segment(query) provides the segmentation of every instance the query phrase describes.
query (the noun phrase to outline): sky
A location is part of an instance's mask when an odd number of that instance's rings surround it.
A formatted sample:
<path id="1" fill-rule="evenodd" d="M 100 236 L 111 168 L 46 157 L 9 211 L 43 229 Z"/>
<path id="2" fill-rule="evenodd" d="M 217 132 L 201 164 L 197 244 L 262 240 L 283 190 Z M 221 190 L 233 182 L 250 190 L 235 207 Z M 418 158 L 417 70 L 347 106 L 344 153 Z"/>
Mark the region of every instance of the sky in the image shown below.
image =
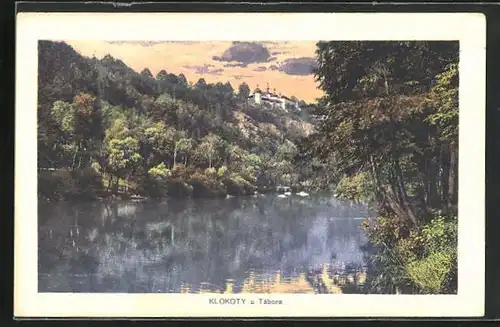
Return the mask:
<path id="1" fill-rule="evenodd" d="M 220 41 L 180 42 L 146 41 L 108 41 L 64 40 L 77 51 L 85 56 L 101 58 L 108 54 L 122 61 L 133 69 L 139 72 L 147 67 L 154 75 L 163 69 L 169 73 L 184 74 L 189 82 L 196 83 L 200 78 L 204 78 L 208 83 L 224 82 L 230 82 L 235 91 L 241 83 L 246 82 L 252 91 L 257 87 L 265 90 L 269 82 L 270 90 L 290 97 L 294 96 L 301 100 L 312 102 L 322 95 L 322 91 L 318 89 L 312 70 L 315 65 L 316 41 L 284 41 L 274 42 L 268 41 L 242 42 Z"/>

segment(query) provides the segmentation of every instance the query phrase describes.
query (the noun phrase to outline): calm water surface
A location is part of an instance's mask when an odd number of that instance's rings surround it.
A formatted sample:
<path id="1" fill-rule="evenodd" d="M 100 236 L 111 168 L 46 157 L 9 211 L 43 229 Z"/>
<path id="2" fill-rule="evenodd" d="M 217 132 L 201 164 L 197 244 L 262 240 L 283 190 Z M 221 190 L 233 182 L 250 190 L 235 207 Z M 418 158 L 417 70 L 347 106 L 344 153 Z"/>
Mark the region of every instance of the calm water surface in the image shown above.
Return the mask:
<path id="1" fill-rule="evenodd" d="M 98 202 L 79 204 L 58 203 L 39 207 L 39 292 L 48 292 L 219 292 L 311 293 L 318 292 L 311 281 L 311 274 L 332 274 L 350 267 L 363 266 L 364 255 L 360 248 L 367 241 L 359 227 L 362 219 L 368 214 L 364 207 L 322 196 L 278 198 L 275 194 L 263 196 L 220 199 L 197 199 L 138 202 L 124 201 L 109 203 Z"/>

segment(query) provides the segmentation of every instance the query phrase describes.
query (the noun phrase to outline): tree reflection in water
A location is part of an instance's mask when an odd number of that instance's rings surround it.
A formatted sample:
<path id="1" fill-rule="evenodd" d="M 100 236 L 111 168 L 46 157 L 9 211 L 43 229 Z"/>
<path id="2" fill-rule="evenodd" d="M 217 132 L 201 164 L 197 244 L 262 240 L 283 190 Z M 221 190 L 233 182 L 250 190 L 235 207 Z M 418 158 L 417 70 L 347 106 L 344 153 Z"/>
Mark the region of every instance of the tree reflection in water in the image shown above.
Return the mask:
<path id="1" fill-rule="evenodd" d="M 302 293 L 338 293 L 347 268 L 354 270 L 363 265 L 364 258 L 360 247 L 366 243 L 359 226 L 362 218 L 369 214 L 364 207 L 322 197 L 280 199 L 270 196 L 208 200 L 171 200 L 163 201 L 66 204 L 45 205 L 40 208 L 39 245 L 39 292 L 161 292 Z M 352 284 L 363 278 L 364 273 L 351 277 Z"/>

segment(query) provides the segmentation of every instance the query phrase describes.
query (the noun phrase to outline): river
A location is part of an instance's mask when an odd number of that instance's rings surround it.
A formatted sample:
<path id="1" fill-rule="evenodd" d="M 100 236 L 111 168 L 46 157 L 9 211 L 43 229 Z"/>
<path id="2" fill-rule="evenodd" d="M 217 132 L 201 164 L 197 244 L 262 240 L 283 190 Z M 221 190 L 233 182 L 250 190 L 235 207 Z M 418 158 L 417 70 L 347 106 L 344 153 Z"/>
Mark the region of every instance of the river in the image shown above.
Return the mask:
<path id="1" fill-rule="evenodd" d="M 364 254 L 361 248 L 367 242 L 359 227 L 362 220 L 368 213 L 365 207 L 323 196 L 301 197 L 295 194 L 287 198 L 279 198 L 274 194 L 251 197 L 236 197 L 224 199 L 197 199 L 133 202 L 135 201 L 93 202 L 75 204 L 61 203 L 39 206 L 38 268 L 39 292 L 60 292 L 191 293 L 214 292 L 239 293 L 243 292 L 258 293 L 330 293 L 341 292 L 334 282 L 348 268 L 356 270 L 356 282 L 364 265 Z M 311 276 L 322 276 L 322 291 L 317 286 Z"/>

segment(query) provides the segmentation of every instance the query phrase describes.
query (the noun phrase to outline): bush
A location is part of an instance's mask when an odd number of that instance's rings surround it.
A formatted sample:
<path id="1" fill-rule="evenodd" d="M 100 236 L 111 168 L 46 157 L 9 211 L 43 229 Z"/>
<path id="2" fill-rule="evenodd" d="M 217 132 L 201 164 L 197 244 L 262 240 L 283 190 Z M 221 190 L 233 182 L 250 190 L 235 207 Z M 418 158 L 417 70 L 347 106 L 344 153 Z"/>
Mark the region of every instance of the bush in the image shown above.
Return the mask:
<path id="1" fill-rule="evenodd" d="M 457 221 L 455 217 L 444 217 L 438 216 L 423 226 L 409 228 L 408 224 L 400 219 L 381 217 L 372 222 L 365 221 L 362 226 L 371 244 L 375 245 L 378 249 L 377 253 L 372 256 L 375 268 L 372 286 L 377 287 L 383 285 L 387 289 L 404 286 L 408 283 L 416 291 L 428 294 L 447 293 L 456 293 L 457 247 Z"/>
<path id="2" fill-rule="evenodd" d="M 152 198 L 158 199 L 166 196 L 167 192 L 166 182 L 160 178 L 154 177 L 148 174 L 140 179 L 139 183 L 137 185 L 137 190 L 139 194 Z"/>
<path id="3" fill-rule="evenodd" d="M 179 179 L 174 179 L 176 180 L 171 180 L 167 182 L 167 195 L 172 197 L 175 198 L 185 198 L 191 196 L 194 188 L 185 182 Z"/>
<path id="4" fill-rule="evenodd" d="M 247 180 L 242 177 L 238 175 L 233 175 L 232 178 L 228 178 L 224 180 L 224 185 L 226 189 L 228 194 L 235 196 L 241 196 L 254 194 L 255 190 L 255 187 L 248 182 Z"/>
<path id="5" fill-rule="evenodd" d="M 171 177 L 175 179 L 188 180 L 192 174 L 193 175 L 196 171 L 195 168 L 183 165 L 184 164 L 177 164 L 175 168 L 171 170 Z"/>
<path id="6" fill-rule="evenodd" d="M 382 245 L 390 247 L 394 247 L 396 243 L 410 234 L 410 226 L 408 221 L 393 215 L 392 217 L 379 217 L 373 221 L 366 219 L 362 222 L 361 227 L 365 232 L 371 243 L 377 246 Z"/>
<path id="7" fill-rule="evenodd" d="M 228 170 L 227 166 L 222 166 L 217 170 L 217 174 L 219 178 L 222 178 L 226 176 L 228 172 Z"/>
<path id="8" fill-rule="evenodd" d="M 42 171 L 38 172 L 38 194 L 39 198 L 47 202 L 54 201 L 63 200 L 66 193 L 73 193 L 75 188 L 73 179 L 69 170 L 63 169 L 65 170 L 58 170 L 54 172 Z"/>
<path id="9" fill-rule="evenodd" d="M 92 162 L 91 167 L 95 172 L 99 173 L 103 170 L 102 169 L 101 165 L 97 162 Z"/>
<path id="10" fill-rule="evenodd" d="M 457 221 L 455 217 L 446 217 L 438 216 L 425 225 L 417 232 L 412 235 L 414 242 L 418 244 L 417 251 L 413 251 L 413 255 L 409 255 L 403 256 L 408 274 L 413 282 L 424 292 L 434 294 L 448 290 L 453 291 L 454 288 L 452 279 L 456 276 L 457 262 Z"/>
<path id="11" fill-rule="evenodd" d="M 46 202 L 64 200 L 80 200 L 93 199 L 103 191 L 102 176 L 93 169 L 91 168 L 84 168 L 86 169 L 75 170 L 71 171 L 67 169 L 61 169 L 53 172 L 43 171 L 39 172 L 38 177 L 38 197 Z"/>
<path id="12" fill-rule="evenodd" d="M 427 224 L 423 226 L 422 231 L 422 237 L 427 247 L 431 253 L 437 251 L 447 251 L 451 249 L 455 249 L 457 244 L 457 228 L 458 226 L 456 217 L 447 217 L 439 216 L 432 220 Z"/>
<path id="13" fill-rule="evenodd" d="M 171 172 L 166 166 L 163 162 L 158 165 L 154 167 L 151 168 L 148 172 L 152 177 L 156 177 L 163 178 L 171 176 Z"/>
<path id="14" fill-rule="evenodd" d="M 361 173 L 351 176 L 347 176 L 341 179 L 337 185 L 336 191 L 340 198 L 357 202 L 369 203 L 373 200 L 370 181 L 366 173 Z"/>
<path id="15" fill-rule="evenodd" d="M 247 170 L 245 171 L 243 171 L 238 174 L 238 178 L 242 179 L 245 183 L 251 183 L 249 184 L 255 183 L 256 179 L 254 175 L 253 175 L 251 171 Z"/>
<path id="16" fill-rule="evenodd" d="M 225 197 L 227 194 L 223 184 L 216 179 L 216 175 L 211 176 L 198 172 L 193 174 L 188 182 L 188 183 L 192 188 L 192 197 Z"/>
<path id="17" fill-rule="evenodd" d="M 75 197 L 82 199 L 82 198 L 89 199 L 94 199 L 97 195 L 103 191 L 103 184 L 102 175 L 94 170 L 94 168 L 86 168 L 72 171 L 72 175 L 74 179 L 75 183 L 76 191 Z"/>
<path id="18" fill-rule="evenodd" d="M 432 253 L 426 257 L 420 260 L 416 260 L 409 262 L 406 266 L 406 270 L 411 280 L 421 288 L 424 293 L 439 294 L 443 289 L 448 275 L 454 264 L 453 253 L 439 251 Z"/>
<path id="19" fill-rule="evenodd" d="M 209 176 L 215 176 L 217 172 L 216 168 L 212 167 L 210 168 L 208 168 L 205 170 L 205 174 Z"/>

